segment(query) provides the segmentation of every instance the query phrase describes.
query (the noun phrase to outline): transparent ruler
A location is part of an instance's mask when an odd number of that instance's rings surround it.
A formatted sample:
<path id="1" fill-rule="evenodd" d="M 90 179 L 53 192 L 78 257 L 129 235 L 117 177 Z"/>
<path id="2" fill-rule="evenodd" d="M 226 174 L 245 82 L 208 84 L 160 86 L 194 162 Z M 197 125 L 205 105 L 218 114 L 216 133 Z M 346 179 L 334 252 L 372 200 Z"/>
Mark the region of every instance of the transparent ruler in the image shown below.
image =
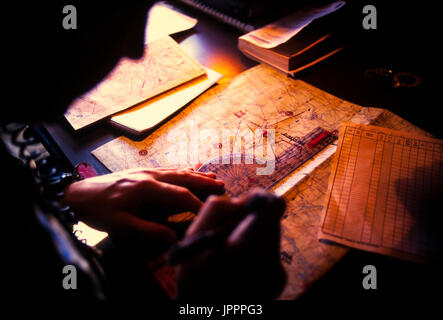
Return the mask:
<path id="1" fill-rule="evenodd" d="M 228 194 L 232 196 L 238 196 L 252 188 L 259 187 L 267 189 L 271 188 L 326 147 L 332 142 L 337 139 L 337 133 L 328 131 L 320 127 L 316 127 L 313 131 L 301 138 L 292 141 L 293 145 L 287 150 L 276 156 L 275 161 L 275 169 L 269 174 L 257 174 L 258 169 L 268 166 L 264 161 L 256 161 L 252 155 L 246 154 L 231 154 L 212 159 L 201 166 L 198 171 L 201 172 L 214 172 L 218 179 L 225 181 L 225 188 Z"/>

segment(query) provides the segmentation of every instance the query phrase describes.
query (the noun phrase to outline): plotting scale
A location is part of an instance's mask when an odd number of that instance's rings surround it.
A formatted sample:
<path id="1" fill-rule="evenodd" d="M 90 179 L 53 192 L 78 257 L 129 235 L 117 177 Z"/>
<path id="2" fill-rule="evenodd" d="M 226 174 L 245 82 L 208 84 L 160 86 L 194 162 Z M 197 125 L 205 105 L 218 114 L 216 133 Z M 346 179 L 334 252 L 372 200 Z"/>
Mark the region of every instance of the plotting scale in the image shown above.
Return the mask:
<path id="1" fill-rule="evenodd" d="M 272 173 L 263 175 L 257 174 L 257 169 L 264 169 L 268 164 L 262 160 L 256 161 L 252 155 L 244 154 L 233 154 L 225 155 L 209 161 L 204 164 L 199 168 L 198 172 L 214 172 L 218 179 L 225 181 L 225 188 L 228 194 L 232 196 L 237 196 L 245 192 L 254 187 L 261 187 L 268 190 L 323 149 L 337 138 L 336 132 L 330 132 L 318 126 L 316 129 L 300 139 L 294 140 L 292 146 L 284 152 L 278 155 L 275 159 L 275 168 Z"/>

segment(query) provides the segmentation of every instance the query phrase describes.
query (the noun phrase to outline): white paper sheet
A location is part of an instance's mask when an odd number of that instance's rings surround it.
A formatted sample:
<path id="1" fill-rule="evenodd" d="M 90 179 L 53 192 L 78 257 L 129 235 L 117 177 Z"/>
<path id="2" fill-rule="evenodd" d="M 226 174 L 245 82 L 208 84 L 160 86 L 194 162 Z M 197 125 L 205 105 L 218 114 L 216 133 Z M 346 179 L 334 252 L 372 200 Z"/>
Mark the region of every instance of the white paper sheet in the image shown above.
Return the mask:
<path id="1" fill-rule="evenodd" d="M 340 9 L 345 3 L 344 1 L 337 1 L 324 6 L 312 8 L 312 7 L 300 10 L 275 22 L 241 36 L 240 38 L 248 41 L 258 46 L 269 49 L 269 48 L 273 48 L 289 40 L 305 27 L 311 23 L 314 20 Z"/>

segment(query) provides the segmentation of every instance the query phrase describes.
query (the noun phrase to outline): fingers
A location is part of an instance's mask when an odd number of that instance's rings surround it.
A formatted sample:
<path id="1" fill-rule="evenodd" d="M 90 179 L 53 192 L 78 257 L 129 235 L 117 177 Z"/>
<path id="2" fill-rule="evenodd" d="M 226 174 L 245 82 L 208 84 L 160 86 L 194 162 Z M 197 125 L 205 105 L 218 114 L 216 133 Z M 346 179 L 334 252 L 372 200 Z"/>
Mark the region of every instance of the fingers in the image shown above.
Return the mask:
<path id="1" fill-rule="evenodd" d="M 221 194 L 225 193 L 224 184 L 221 180 L 216 180 L 216 176 L 213 172 L 206 173 L 200 172 L 196 172 L 191 168 L 182 170 L 161 168 L 153 169 L 139 168 L 137 169 L 131 169 L 120 172 L 122 173 L 137 177 L 141 180 L 152 178 L 156 179 L 156 180 L 180 186 L 185 187 L 205 198 L 210 194 Z"/>
<path id="2" fill-rule="evenodd" d="M 233 249 L 242 250 L 252 244 L 256 245 L 262 242 L 264 247 L 268 247 L 272 251 L 279 252 L 274 249 L 278 248 L 280 233 L 280 219 L 285 209 L 285 204 L 284 200 L 265 191 L 261 190 L 255 190 L 238 199 L 230 199 L 226 197 L 211 197 L 203 206 L 200 212 L 188 230 L 187 235 L 192 235 L 206 230 L 226 228 L 232 227 L 233 230 L 228 239 L 227 246 Z M 251 212 L 250 203 L 258 196 L 268 200 L 266 204 L 262 204 Z"/>
<path id="3" fill-rule="evenodd" d="M 212 178 L 212 179 L 216 179 L 216 174 L 212 172 L 201 172 L 193 171 L 194 170 L 190 171 L 196 174 Z"/>
<path id="4" fill-rule="evenodd" d="M 193 172 L 197 174 L 198 174 L 211 177 L 215 179 L 216 178 L 216 174 L 212 172 L 205 172 L 195 171 L 197 170 L 192 167 L 188 167 L 190 168 L 186 168 L 185 170 Z"/>
<path id="5" fill-rule="evenodd" d="M 199 175 L 210 177 L 214 179 L 216 178 L 216 177 L 215 173 L 211 172 L 199 172 L 194 170 L 194 168 L 190 167 L 188 168 L 182 169 L 160 168 L 151 169 L 147 168 L 135 168 L 123 170 L 118 173 L 124 173 L 133 174 L 142 173 L 151 175 L 155 175 L 156 173 L 173 172 L 190 172 L 194 174 Z"/>
<path id="6" fill-rule="evenodd" d="M 197 281 L 186 283 L 194 271 L 200 277 L 204 277 L 205 273 L 211 276 L 211 287 L 219 288 L 218 292 L 232 292 L 232 288 L 236 288 L 233 295 L 238 297 L 247 296 L 261 298 L 276 298 L 286 283 L 286 274 L 281 264 L 279 247 L 280 241 L 280 220 L 285 208 L 285 201 L 264 190 L 255 190 L 240 198 L 234 199 L 213 196 L 205 203 L 187 232 L 187 236 L 195 235 L 207 230 L 222 229 L 227 228 L 232 230 L 224 246 L 216 248 L 199 256 L 201 260 L 195 259 L 179 269 L 179 276 L 181 287 L 191 286 L 194 290 Z M 205 280 L 198 284 L 205 287 Z M 222 277 L 228 271 L 229 277 Z M 258 283 L 258 278 L 262 280 Z"/>
<path id="7" fill-rule="evenodd" d="M 204 204 L 198 215 L 188 230 L 188 234 L 193 234 L 201 231 L 230 226 L 235 227 L 252 212 L 248 205 L 252 199 L 258 195 L 272 195 L 268 192 L 263 190 L 253 190 L 246 195 L 239 198 L 234 198 L 211 196 Z M 270 219 L 278 222 L 284 210 L 285 205 L 283 200 L 275 196 L 275 202 L 271 208 L 273 212 L 265 212 L 261 215 L 260 221 L 262 220 L 266 221 Z M 245 221 L 237 232 L 244 232 L 243 228 L 247 225 Z"/>
<path id="8" fill-rule="evenodd" d="M 258 293 L 265 288 L 264 294 L 271 298 L 276 298 L 283 288 L 286 282 L 286 274 L 281 264 L 280 255 L 280 220 L 285 208 L 285 203 L 281 198 L 275 197 L 269 197 L 270 201 L 262 207 L 262 211 L 247 215 L 237 226 L 232 232 L 229 237 L 226 244 L 226 248 L 233 256 L 236 261 L 245 261 L 243 265 L 256 266 L 260 265 L 260 269 L 262 273 L 268 275 L 261 284 L 262 288 L 258 287 L 253 291 Z M 253 279 L 249 285 L 253 289 L 255 284 Z M 247 267 L 243 272 L 250 272 Z"/>
<path id="9" fill-rule="evenodd" d="M 250 214 L 240 222 L 230 235 L 227 242 L 227 247 L 239 251 L 245 250 L 253 244 L 255 248 L 260 248 L 263 252 L 267 251 L 274 254 L 279 254 L 280 234 L 280 220 L 285 208 L 285 202 L 277 197 L 276 200 L 271 204 L 263 209 L 265 211 L 252 214 Z"/>
<path id="10" fill-rule="evenodd" d="M 286 206 L 284 200 L 274 195 L 261 190 L 255 190 L 248 194 L 247 201 L 252 200 L 256 197 L 259 196 L 267 202 L 260 204 L 260 207 L 256 208 L 254 214 L 250 214 L 244 219 L 240 223 L 231 234 L 228 240 L 228 244 L 232 247 L 244 247 L 256 241 L 270 243 L 275 243 L 268 240 L 279 239 L 280 225 L 280 219 L 284 212 Z"/>
<path id="11" fill-rule="evenodd" d="M 191 191 L 184 187 L 153 180 L 148 180 L 142 181 L 137 185 L 137 197 L 140 199 L 149 199 L 148 203 L 155 203 L 156 206 L 164 206 L 176 212 L 190 211 L 196 213 L 200 210 L 202 203 Z"/>
<path id="12" fill-rule="evenodd" d="M 211 196 L 203 205 L 200 211 L 187 231 L 186 235 L 192 235 L 204 231 L 219 228 L 232 226 L 233 229 L 248 213 L 244 210 L 244 203 L 245 199 L 231 199 L 226 196 Z"/>
<path id="13" fill-rule="evenodd" d="M 224 183 L 220 180 L 216 180 L 213 173 L 209 174 L 191 171 L 189 170 L 171 170 L 167 171 L 163 171 L 155 173 L 155 178 L 160 181 L 180 186 L 185 187 L 195 192 L 202 192 L 220 194 L 224 193 Z"/>

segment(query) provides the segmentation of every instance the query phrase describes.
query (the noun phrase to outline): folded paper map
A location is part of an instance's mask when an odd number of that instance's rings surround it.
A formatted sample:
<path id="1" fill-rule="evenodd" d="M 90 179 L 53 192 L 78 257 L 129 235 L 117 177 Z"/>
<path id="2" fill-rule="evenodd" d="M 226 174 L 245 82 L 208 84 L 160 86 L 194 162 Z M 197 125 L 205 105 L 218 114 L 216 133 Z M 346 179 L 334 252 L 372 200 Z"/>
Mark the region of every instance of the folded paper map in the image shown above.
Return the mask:
<path id="1" fill-rule="evenodd" d="M 151 129 L 157 125 L 177 111 L 217 82 L 223 76 L 217 72 L 206 68 L 206 75 L 201 76 L 142 103 L 136 107 L 113 116 L 110 120 L 112 124 L 136 134 L 140 134 L 147 130 Z"/>
<path id="2" fill-rule="evenodd" d="M 144 56 L 139 60 L 123 58 L 108 76 L 90 91 L 75 100 L 66 111 L 65 116 L 74 129 L 79 129 L 84 127 L 118 112 L 126 109 L 204 74 L 205 70 L 201 65 L 182 50 L 178 44 L 168 36 L 156 40 L 146 45 Z"/>

